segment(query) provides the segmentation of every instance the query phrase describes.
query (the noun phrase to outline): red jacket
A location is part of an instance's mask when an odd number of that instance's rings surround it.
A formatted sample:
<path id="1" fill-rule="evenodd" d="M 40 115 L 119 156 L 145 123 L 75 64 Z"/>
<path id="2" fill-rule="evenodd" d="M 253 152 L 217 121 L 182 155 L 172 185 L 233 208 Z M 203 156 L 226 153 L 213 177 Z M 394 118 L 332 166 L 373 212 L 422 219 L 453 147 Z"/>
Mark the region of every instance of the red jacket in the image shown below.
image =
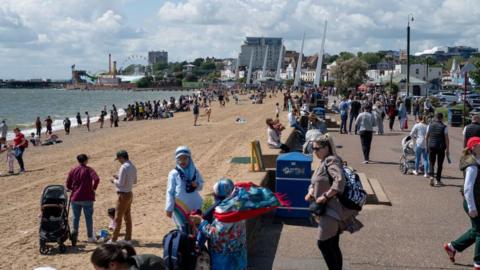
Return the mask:
<path id="1" fill-rule="evenodd" d="M 80 165 L 70 170 L 66 183 L 66 187 L 72 191 L 71 201 L 95 201 L 95 190 L 96 190 L 100 180 L 97 174 L 93 168 L 86 166 Z"/>

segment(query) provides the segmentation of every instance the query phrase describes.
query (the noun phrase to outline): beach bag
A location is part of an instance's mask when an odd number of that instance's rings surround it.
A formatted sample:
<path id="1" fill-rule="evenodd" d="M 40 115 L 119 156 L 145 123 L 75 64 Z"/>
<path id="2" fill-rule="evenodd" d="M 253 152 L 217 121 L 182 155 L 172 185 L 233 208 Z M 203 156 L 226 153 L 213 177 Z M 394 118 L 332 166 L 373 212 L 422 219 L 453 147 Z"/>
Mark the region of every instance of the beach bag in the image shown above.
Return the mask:
<path id="1" fill-rule="evenodd" d="M 359 176 L 354 169 L 345 165 L 342 165 L 342 169 L 345 180 L 345 185 L 343 193 L 336 194 L 338 198 L 342 205 L 347 208 L 353 210 L 361 211 L 363 206 L 366 202 L 367 194 L 363 188 Z M 327 167 L 325 163 L 325 169 L 332 183 L 332 178 L 328 172 Z"/>
<path id="2" fill-rule="evenodd" d="M 220 203 L 215 209 L 214 216 L 219 222 L 232 223 L 257 217 L 275 209 L 280 206 L 290 207 L 290 203 L 286 200 L 285 195 L 277 193 L 273 193 L 270 189 L 258 186 L 250 182 L 241 182 L 235 184 L 235 188 L 231 195 Z"/>
<path id="3" fill-rule="evenodd" d="M 171 270 L 195 270 L 196 263 L 195 240 L 185 233 L 180 230 L 171 230 L 168 234 L 164 236 L 163 243 L 164 252 L 163 253 L 163 257 L 166 269 Z"/>

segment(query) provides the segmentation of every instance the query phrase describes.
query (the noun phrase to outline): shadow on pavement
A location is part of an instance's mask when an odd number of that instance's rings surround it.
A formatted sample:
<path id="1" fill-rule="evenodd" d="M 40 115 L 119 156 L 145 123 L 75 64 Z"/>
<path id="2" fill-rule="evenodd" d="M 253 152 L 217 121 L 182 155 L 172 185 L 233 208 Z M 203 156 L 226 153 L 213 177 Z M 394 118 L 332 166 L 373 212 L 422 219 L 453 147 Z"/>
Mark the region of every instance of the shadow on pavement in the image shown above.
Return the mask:
<path id="1" fill-rule="evenodd" d="M 283 226 L 282 222 L 276 222 L 273 214 L 268 214 L 262 217 L 261 222 L 260 229 L 255 235 L 254 248 L 249 248 L 248 261 L 248 269 L 273 269 L 273 266 Z"/>
<path id="2" fill-rule="evenodd" d="M 380 161 L 371 161 L 368 163 L 372 164 L 376 164 L 391 165 L 400 165 L 400 163 L 398 162 L 381 161 Z"/>

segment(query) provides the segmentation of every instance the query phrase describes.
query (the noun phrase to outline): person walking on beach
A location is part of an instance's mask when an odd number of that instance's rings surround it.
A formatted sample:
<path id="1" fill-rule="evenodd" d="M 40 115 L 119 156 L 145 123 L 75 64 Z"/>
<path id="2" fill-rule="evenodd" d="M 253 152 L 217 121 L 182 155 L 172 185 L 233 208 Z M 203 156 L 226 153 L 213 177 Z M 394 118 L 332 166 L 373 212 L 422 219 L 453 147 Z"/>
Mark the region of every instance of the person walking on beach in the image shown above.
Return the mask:
<path id="1" fill-rule="evenodd" d="M 192 112 L 193 110 L 194 120 L 194 126 L 197 126 L 197 123 L 199 115 L 199 106 L 197 101 L 195 101 L 193 107 Z"/>
<path id="2" fill-rule="evenodd" d="M 104 110 L 102 110 L 100 116 L 99 120 L 100 124 L 100 128 L 103 128 L 105 117 L 107 114 L 108 113 Z"/>
<path id="3" fill-rule="evenodd" d="M 473 260 L 475 270 L 480 270 L 480 217 L 478 214 L 480 207 L 480 186 L 478 185 L 480 182 L 480 175 L 479 171 L 480 165 L 480 137 L 475 136 L 468 139 L 463 155 L 460 161 L 460 169 L 464 172 L 465 178 L 463 189 L 464 200 L 463 201 L 463 208 L 469 218 L 472 225 L 466 232 L 454 241 L 444 244 L 444 248 L 450 259 L 454 264 L 456 252 L 462 252 L 475 243 L 474 257 Z"/>
<path id="4" fill-rule="evenodd" d="M 352 233 L 358 231 L 363 225 L 355 218 L 358 214 L 358 211 L 345 208 L 336 195 L 343 193 L 346 181 L 343 172 L 341 159 L 336 155 L 334 143 L 328 134 L 316 138 L 313 142 L 313 150 L 315 155 L 320 161 L 319 165 L 313 173 L 308 191 L 305 197 L 306 201 L 320 205 L 325 205 L 325 212 L 320 216 L 315 216 L 318 226 L 317 245 L 320 250 L 329 270 L 341 270 L 343 265 L 343 258 L 339 243 L 341 234 L 345 229 Z"/>
<path id="5" fill-rule="evenodd" d="M 355 123 L 357 131 L 360 135 L 361 142 L 364 159 L 364 164 L 368 164 L 370 161 L 370 153 L 371 145 L 373 134 L 373 129 L 376 125 L 375 119 L 372 113 L 372 106 L 369 104 L 367 104 L 364 109 L 364 112 L 360 113 Z"/>
<path id="6" fill-rule="evenodd" d="M 421 158 L 423 158 L 424 176 L 426 178 L 428 177 L 429 165 L 428 154 L 426 146 L 426 140 L 427 126 L 424 118 L 421 114 L 418 117 L 418 123 L 414 125 L 410 133 L 410 136 L 415 139 L 415 169 L 413 172 L 414 176 L 419 174 L 419 170 Z"/>
<path id="7" fill-rule="evenodd" d="M 90 132 L 90 117 L 88 113 L 88 111 L 86 112 L 85 113 L 87 117 L 86 119 L 86 123 L 87 131 Z"/>
<path id="8" fill-rule="evenodd" d="M 87 165 L 89 160 L 88 156 L 84 154 L 81 154 L 77 156 L 78 165 L 70 170 L 66 182 L 67 189 L 71 190 L 71 206 L 73 214 L 73 221 L 72 238 L 77 239 L 78 235 L 80 219 L 82 209 L 85 216 L 85 220 L 86 224 L 88 241 L 92 243 L 96 242 L 93 227 L 93 217 L 95 196 L 95 192 L 98 186 L 100 179 L 95 170 Z"/>
<path id="9" fill-rule="evenodd" d="M 82 121 L 81 116 L 79 111 L 76 116 L 77 123 L 77 127 L 80 128 L 82 125 Z"/>
<path id="10" fill-rule="evenodd" d="M 36 120 L 35 124 L 36 128 L 36 135 L 40 137 L 41 137 L 42 124 L 42 120 L 41 122 L 40 117 L 37 117 Z"/>
<path id="11" fill-rule="evenodd" d="M 113 127 L 114 117 L 114 111 L 112 110 L 110 110 L 110 127 L 112 128 Z"/>
<path id="12" fill-rule="evenodd" d="M 111 242 L 116 242 L 119 236 L 120 230 L 121 230 L 122 220 L 125 220 L 126 231 L 125 236 L 125 241 L 131 241 L 132 237 L 132 227 L 131 206 L 133 199 L 133 194 L 132 189 L 133 185 L 137 183 L 137 169 L 129 159 L 128 151 L 121 150 L 116 153 L 116 159 L 120 162 L 121 166 L 119 170 L 118 175 L 114 175 L 111 182 L 115 185 L 118 197 L 115 212 L 115 220 L 116 226 L 112 236 Z"/>
<path id="13" fill-rule="evenodd" d="M 477 114 L 472 116 L 472 122 L 464 128 L 463 132 L 464 140 L 464 146 L 465 148 L 468 141 L 470 137 L 480 137 L 480 115 Z"/>
<path id="14" fill-rule="evenodd" d="M 445 155 L 449 156 L 449 144 L 448 127 L 443 124 L 443 113 L 437 113 L 434 120 L 430 124 L 427 128 L 427 133 L 426 137 L 429 156 L 429 164 L 430 186 L 442 186 L 443 184 L 441 180 L 444 158 L 445 160 Z M 434 178 L 434 170 L 436 161 L 437 163 L 437 167 L 436 178 Z"/>
<path id="15" fill-rule="evenodd" d="M 67 135 L 71 134 L 70 133 L 71 122 L 69 118 L 67 116 L 63 122 L 65 133 Z"/>
<path id="16" fill-rule="evenodd" d="M 113 121 L 114 127 L 118 127 L 119 118 L 117 110 L 114 110 L 113 113 Z"/>
<path id="17" fill-rule="evenodd" d="M 25 150 L 28 146 L 28 142 L 25 137 L 23 133 L 22 134 L 19 128 L 15 128 L 14 131 L 15 137 L 13 141 L 14 145 L 15 157 L 17 159 L 20 169 L 19 173 L 24 173 L 25 171 L 23 156 Z"/>
<path id="18" fill-rule="evenodd" d="M 201 209 L 203 200 L 199 192 L 202 190 L 204 181 L 199 171 L 196 167 L 193 161 L 190 149 L 186 146 L 179 146 L 176 150 L 175 155 L 176 165 L 174 169 L 169 172 L 166 194 L 166 199 L 165 208 L 166 216 L 173 219 L 178 228 L 185 229 L 182 231 L 188 231 L 189 228 L 185 228 L 184 219 L 176 214 L 181 212 L 190 213 L 191 211 Z"/>
<path id="19" fill-rule="evenodd" d="M 207 122 L 211 121 L 210 120 L 211 115 L 211 111 L 212 111 L 210 106 L 208 105 L 206 105 L 205 112 L 207 116 Z"/>
<path id="20" fill-rule="evenodd" d="M 8 132 L 8 127 L 6 123 L 6 119 L 3 119 L 0 123 L 0 149 L 2 149 L 2 144 L 5 145 L 6 145 L 7 134 Z"/>
<path id="21" fill-rule="evenodd" d="M 52 132 L 52 128 L 53 120 L 52 121 L 51 116 L 47 116 L 46 121 L 45 119 L 46 127 L 46 135 L 50 132 Z"/>

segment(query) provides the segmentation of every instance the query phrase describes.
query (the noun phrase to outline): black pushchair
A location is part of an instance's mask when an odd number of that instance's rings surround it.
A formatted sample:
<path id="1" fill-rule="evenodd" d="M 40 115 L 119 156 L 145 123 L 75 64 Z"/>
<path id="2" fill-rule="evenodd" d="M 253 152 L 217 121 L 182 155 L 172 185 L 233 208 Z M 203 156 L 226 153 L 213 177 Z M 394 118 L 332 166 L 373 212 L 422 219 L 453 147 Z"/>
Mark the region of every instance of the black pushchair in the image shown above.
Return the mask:
<path id="1" fill-rule="evenodd" d="M 59 250 L 62 254 L 66 251 L 66 247 L 64 243 L 67 239 L 71 239 L 72 246 L 76 246 L 76 238 L 71 236 L 68 218 L 69 214 L 70 201 L 68 197 L 66 188 L 61 185 L 50 185 L 45 187 L 43 191 L 40 203 L 41 207 L 41 216 L 39 234 L 39 252 L 44 255 L 49 253 L 50 247 L 45 243 L 58 243 Z"/>

